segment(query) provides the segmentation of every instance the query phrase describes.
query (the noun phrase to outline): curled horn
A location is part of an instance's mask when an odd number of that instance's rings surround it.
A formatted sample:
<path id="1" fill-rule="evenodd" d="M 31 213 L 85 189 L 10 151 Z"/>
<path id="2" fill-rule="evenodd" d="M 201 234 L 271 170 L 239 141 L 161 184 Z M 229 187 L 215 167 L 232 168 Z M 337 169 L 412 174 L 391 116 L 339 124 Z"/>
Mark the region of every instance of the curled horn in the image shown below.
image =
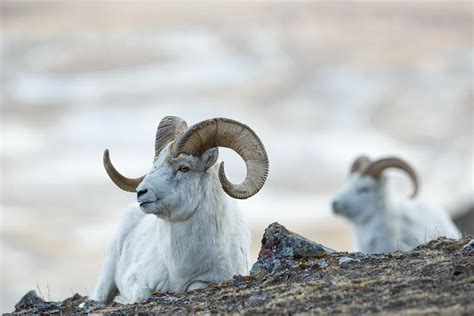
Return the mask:
<path id="1" fill-rule="evenodd" d="M 155 159 L 164 147 L 169 143 L 173 141 L 177 138 L 187 129 L 187 125 L 185 121 L 177 117 L 167 116 L 161 120 L 156 133 L 155 142 Z M 108 149 L 105 149 L 103 157 L 103 162 L 106 172 L 114 183 L 123 190 L 129 192 L 134 192 L 138 186 L 143 180 L 145 176 L 142 176 L 138 178 L 128 178 L 119 173 L 113 165 L 110 159 L 110 155 Z"/>
<path id="2" fill-rule="evenodd" d="M 405 172 L 409 176 L 413 183 L 414 189 L 413 193 L 411 197 L 415 197 L 418 191 L 419 185 L 418 178 L 415 171 L 409 164 L 402 160 L 398 158 L 394 157 L 386 157 L 388 158 L 383 158 L 376 161 L 371 164 L 364 172 L 365 175 L 369 175 L 377 179 L 379 178 L 384 170 L 388 168 L 396 168 L 401 170 Z"/>
<path id="3" fill-rule="evenodd" d="M 359 173 L 366 169 L 371 163 L 370 159 L 366 156 L 359 156 L 353 163 L 350 170 L 350 174 L 357 173 Z"/>
<path id="4" fill-rule="evenodd" d="M 120 188 L 125 191 L 130 192 L 134 192 L 145 176 L 142 176 L 138 178 L 128 178 L 119 173 L 113 165 L 110 159 L 109 150 L 105 149 L 103 156 L 103 163 L 106 171 L 109 176 L 114 183 Z"/>
<path id="5" fill-rule="evenodd" d="M 155 157 L 157 157 L 163 148 L 169 143 L 177 139 L 186 131 L 188 127 L 186 122 L 182 119 L 177 117 L 171 116 L 167 116 L 161 120 L 159 125 L 157 129 L 155 140 Z"/>
<path id="6" fill-rule="evenodd" d="M 224 191 L 233 198 L 241 199 L 245 199 L 250 197 L 257 193 L 263 186 L 267 178 L 269 167 L 268 157 L 263 144 L 254 131 L 247 126 L 239 122 L 230 119 L 222 118 L 215 118 L 200 122 L 192 126 L 175 142 L 172 155 L 175 157 L 182 153 L 189 154 L 197 156 L 203 154 L 206 150 L 217 147 L 224 147 L 229 148 L 238 153 L 245 162 L 247 171 L 246 177 L 242 183 L 238 184 L 231 183 L 226 177 L 224 169 L 224 164 L 222 161 L 219 168 L 219 178 Z"/>

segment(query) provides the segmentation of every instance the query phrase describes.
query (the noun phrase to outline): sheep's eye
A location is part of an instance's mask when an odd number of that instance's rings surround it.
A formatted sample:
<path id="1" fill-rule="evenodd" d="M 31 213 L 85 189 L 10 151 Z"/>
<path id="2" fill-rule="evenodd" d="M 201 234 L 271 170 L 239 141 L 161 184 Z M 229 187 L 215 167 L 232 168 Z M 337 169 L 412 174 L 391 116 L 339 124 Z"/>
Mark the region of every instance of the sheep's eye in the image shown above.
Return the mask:
<path id="1" fill-rule="evenodd" d="M 191 169 L 187 166 L 182 166 L 180 167 L 179 167 L 178 171 L 183 172 L 187 172 Z"/>
<path id="2" fill-rule="evenodd" d="M 357 191 L 359 193 L 365 193 L 369 192 L 369 188 L 367 187 L 360 187 L 362 188 L 358 188 Z"/>

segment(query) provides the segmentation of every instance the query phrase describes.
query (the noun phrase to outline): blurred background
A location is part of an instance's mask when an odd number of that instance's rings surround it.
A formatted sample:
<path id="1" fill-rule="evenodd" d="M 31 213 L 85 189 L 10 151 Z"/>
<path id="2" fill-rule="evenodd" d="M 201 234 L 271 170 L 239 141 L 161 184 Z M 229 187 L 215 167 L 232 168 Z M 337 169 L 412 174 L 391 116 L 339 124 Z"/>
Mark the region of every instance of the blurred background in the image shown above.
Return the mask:
<path id="1" fill-rule="evenodd" d="M 171 3 L 111 1 L 89 2 L 30 2 L 1 1 L 1 312 L 11 311 L 15 302 L 30 289 L 37 289 L 46 299 L 59 300 L 78 292 L 90 295 L 97 280 L 106 247 L 127 204 L 134 202 L 135 196 L 119 190 L 108 178 L 102 166 L 102 150 L 109 147 L 115 165 L 127 176 L 140 176 L 151 167 L 157 123 L 166 115 L 180 116 L 192 124 L 204 119 L 221 116 L 242 121 L 254 129 L 266 145 L 271 165 L 268 181 L 261 192 L 251 199 L 238 202 L 252 229 L 252 255 L 255 260 L 265 226 L 276 221 L 305 236 L 338 250 L 351 250 L 350 225 L 331 214 L 330 201 L 343 185 L 353 159 L 362 152 L 375 158 L 385 155 L 397 155 L 412 163 L 423 179 L 420 198 L 446 208 L 453 214 L 473 205 L 473 14 L 471 2 L 310 3 Z M 238 156 L 229 150 L 221 150 L 221 159 L 226 161 L 226 171 L 235 182 L 244 178 L 245 166 Z M 411 184 L 403 174 L 393 171 L 390 183 L 392 192 L 402 198 L 411 192 Z"/>

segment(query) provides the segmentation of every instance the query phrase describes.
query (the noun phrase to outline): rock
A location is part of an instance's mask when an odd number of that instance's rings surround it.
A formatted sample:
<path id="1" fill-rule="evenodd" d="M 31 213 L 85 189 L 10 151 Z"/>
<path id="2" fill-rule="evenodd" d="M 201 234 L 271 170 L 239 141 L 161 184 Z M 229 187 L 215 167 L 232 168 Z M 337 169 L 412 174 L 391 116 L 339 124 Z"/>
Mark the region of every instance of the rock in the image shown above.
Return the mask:
<path id="1" fill-rule="evenodd" d="M 45 305 L 46 303 L 42 298 L 38 296 L 35 290 L 31 290 L 25 294 L 15 306 L 15 311 L 18 311 L 28 309 L 36 308 L 36 307 Z"/>
<path id="2" fill-rule="evenodd" d="M 342 267 L 346 267 L 350 265 L 352 263 L 357 262 L 361 262 L 359 261 L 361 260 L 352 258 L 350 257 L 344 256 L 339 259 L 339 266 Z"/>
<path id="3" fill-rule="evenodd" d="M 319 266 L 322 268 L 324 268 L 328 266 L 328 264 L 327 260 L 323 259 L 320 259 L 319 262 Z"/>
<path id="4" fill-rule="evenodd" d="M 268 296 L 262 293 L 262 291 L 258 291 L 258 290 L 250 296 L 247 301 L 248 301 L 249 304 L 254 306 L 256 305 L 263 304 L 268 301 Z"/>
<path id="5" fill-rule="evenodd" d="M 262 268 L 260 264 L 253 264 L 251 269 L 249 273 L 252 276 L 257 276 L 261 275 L 263 271 L 262 272 Z"/>
<path id="6" fill-rule="evenodd" d="M 335 279 L 331 277 L 326 277 L 324 280 L 327 285 L 330 286 L 335 286 L 337 283 Z"/>
<path id="7" fill-rule="evenodd" d="M 241 289 L 245 288 L 249 286 L 249 281 L 250 281 L 254 278 L 247 276 L 235 275 L 231 283 L 232 284 L 235 286 L 240 288 Z"/>
<path id="8" fill-rule="evenodd" d="M 91 300 L 87 299 L 81 307 L 82 310 L 88 313 L 89 313 L 95 309 L 97 309 L 104 308 L 106 305 L 100 302 L 93 300 Z"/>
<path id="9" fill-rule="evenodd" d="M 305 258 L 316 258 L 330 254 L 336 251 L 309 240 L 297 234 L 290 231 L 283 226 L 277 223 L 273 223 L 266 228 L 262 241 L 262 245 L 257 262 L 253 266 L 250 272 L 251 276 L 261 277 L 269 272 L 278 271 L 282 265 L 282 261 Z"/>
<path id="10" fill-rule="evenodd" d="M 71 297 L 67 298 L 60 304 L 60 307 L 77 306 L 86 300 L 87 297 L 81 296 L 80 294 L 76 293 Z"/>
<path id="11" fill-rule="evenodd" d="M 464 254 L 474 254 L 474 239 L 472 239 L 463 247 L 462 252 Z"/>

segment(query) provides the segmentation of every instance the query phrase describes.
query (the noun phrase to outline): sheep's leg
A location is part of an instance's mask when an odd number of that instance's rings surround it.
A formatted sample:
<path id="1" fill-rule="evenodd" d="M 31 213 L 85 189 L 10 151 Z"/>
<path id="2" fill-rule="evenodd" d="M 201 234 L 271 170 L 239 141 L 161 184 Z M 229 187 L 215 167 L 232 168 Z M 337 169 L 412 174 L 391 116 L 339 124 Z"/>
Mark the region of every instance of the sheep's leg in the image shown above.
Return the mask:
<path id="1" fill-rule="evenodd" d="M 89 299 L 97 301 L 104 303 L 109 303 L 113 300 L 117 293 L 117 287 L 115 281 L 115 275 L 118 258 L 118 253 L 117 248 L 115 242 L 112 242 L 107 251 L 106 259 L 102 267 L 99 279 L 93 295 Z"/>

